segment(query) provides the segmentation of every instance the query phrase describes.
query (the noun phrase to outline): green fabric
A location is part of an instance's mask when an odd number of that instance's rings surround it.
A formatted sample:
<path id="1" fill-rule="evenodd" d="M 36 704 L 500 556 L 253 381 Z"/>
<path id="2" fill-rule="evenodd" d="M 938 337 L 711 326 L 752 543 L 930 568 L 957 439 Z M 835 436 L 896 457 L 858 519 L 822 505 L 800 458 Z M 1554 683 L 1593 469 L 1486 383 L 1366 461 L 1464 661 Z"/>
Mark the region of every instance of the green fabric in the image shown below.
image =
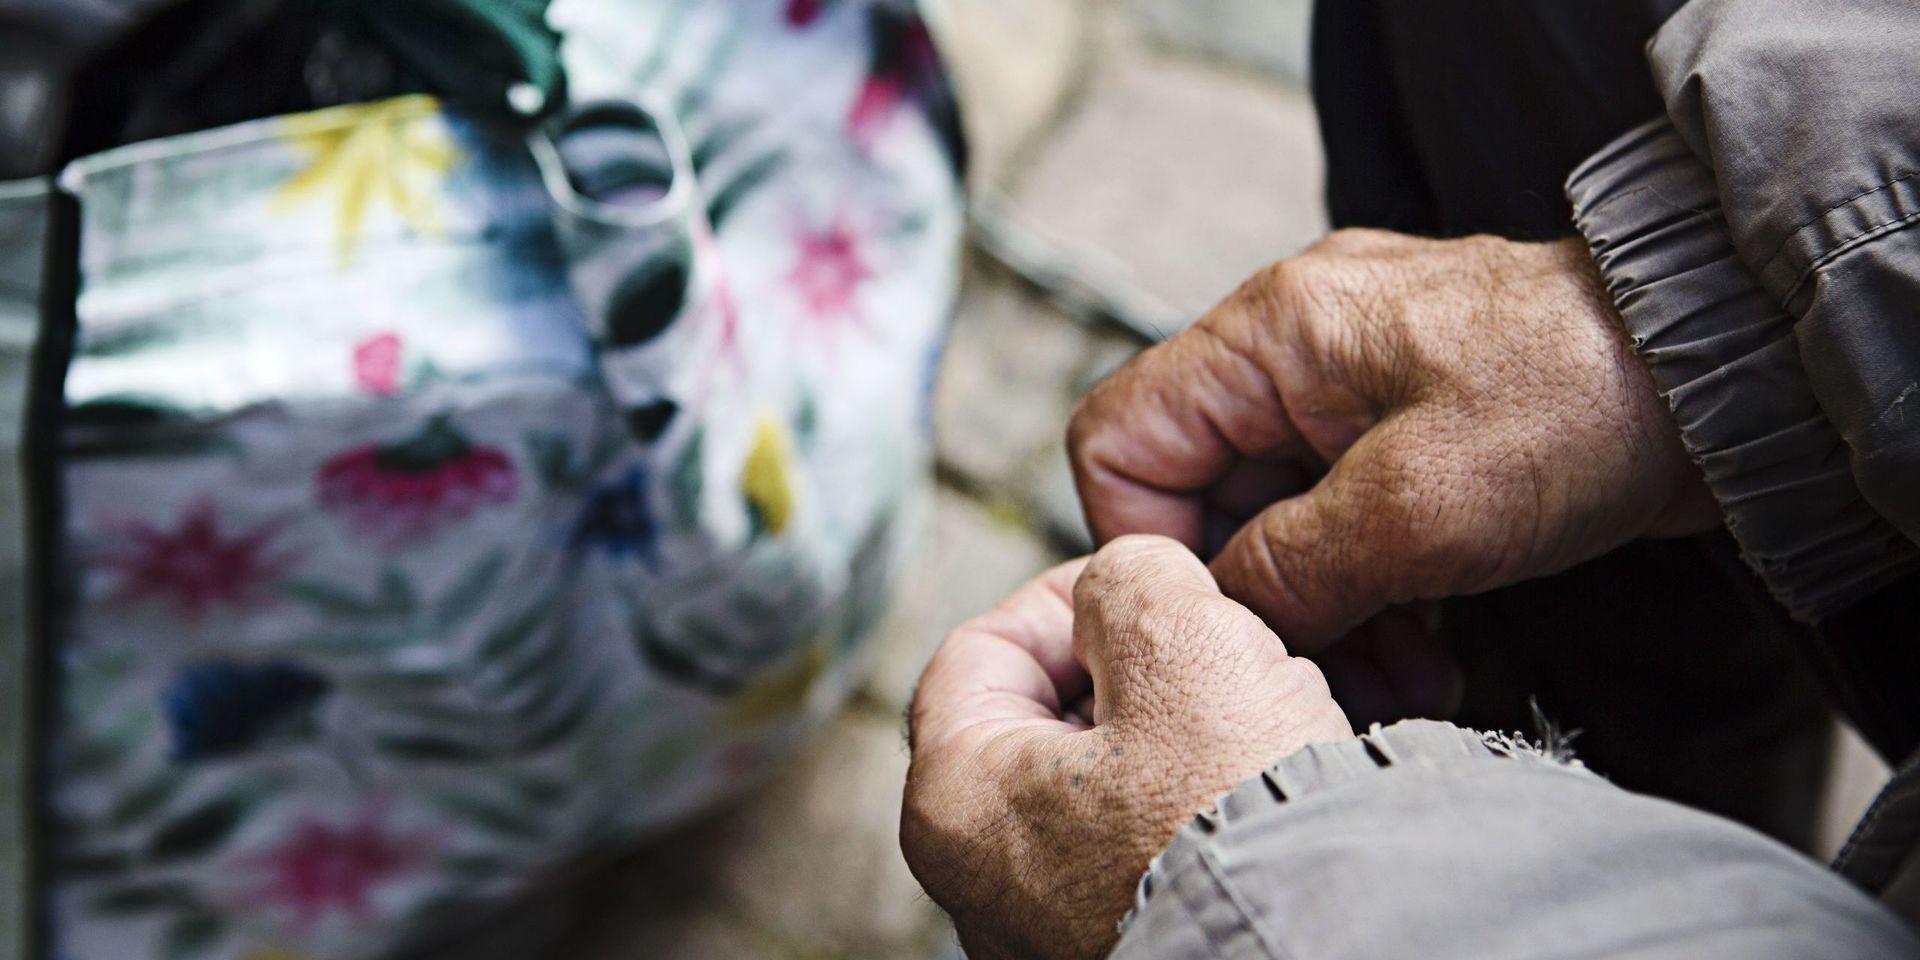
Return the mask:
<path id="1" fill-rule="evenodd" d="M 496 119 L 529 120 L 549 113 L 563 100 L 564 76 L 559 59 L 560 35 L 546 24 L 549 0 L 416 0 L 400 3 L 389 0 L 337 0 L 346 16 L 358 19 L 430 87 L 431 91 L 465 108 Z M 540 93 L 537 105 L 513 103 L 509 93 L 521 83 Z"/>

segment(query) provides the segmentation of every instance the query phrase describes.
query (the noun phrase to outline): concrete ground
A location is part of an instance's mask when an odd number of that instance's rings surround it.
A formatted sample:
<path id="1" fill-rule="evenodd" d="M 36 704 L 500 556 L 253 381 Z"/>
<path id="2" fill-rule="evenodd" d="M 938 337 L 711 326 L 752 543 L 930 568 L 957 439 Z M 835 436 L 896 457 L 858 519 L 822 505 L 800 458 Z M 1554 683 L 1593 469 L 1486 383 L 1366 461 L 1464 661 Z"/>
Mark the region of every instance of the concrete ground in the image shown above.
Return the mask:
<path id="1" fill-rule="evenodd" d="M 578 956 L 591 960 L 950 960 L 960 955 L 944 918 L 919 890 L 896 850 L 897 810 L 906 761 L 899 720 L 920 664 L 945 631 L 1085 542 L 1060 442 L 1074 398 L 1136 350 L 1136 340 L 1055 307 L 985 256 L 973 259 L 936 402 L 939 470 L 925 555 L 907 569 L 894 614 L 884 630 L 874 677 L 808 756 L 753 797 L 490 926 L 451 956 Z M 1256 267 L 1300 249 L 1324 231 L 1314 119 L 1299 78 L 1304 60 L 1304 0 L 1100 3 L 1095 0 L 945 0 L 932 4 L 962 88 L 975 150 L 974 187 L 1015 230 L 1050 243 L 1080 269 L 1118 288 L 1147 315 L 1175 321 L 1203 309 Z M 1830 790 L 1823 845 L 1834 850 L 1887 772 L 1850 736 Z"/>

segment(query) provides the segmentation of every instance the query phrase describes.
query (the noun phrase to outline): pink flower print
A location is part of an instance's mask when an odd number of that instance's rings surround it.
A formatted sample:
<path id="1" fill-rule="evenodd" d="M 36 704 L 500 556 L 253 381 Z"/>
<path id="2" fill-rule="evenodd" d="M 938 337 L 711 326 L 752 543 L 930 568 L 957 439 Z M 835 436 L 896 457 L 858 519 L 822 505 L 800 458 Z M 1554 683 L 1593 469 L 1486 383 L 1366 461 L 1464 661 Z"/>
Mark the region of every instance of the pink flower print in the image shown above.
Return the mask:
<path id="1" fill-rule="evenodd" d="M 400 393 L 402 341 L 396 334 L 383 333 L 371 337 L 357 344 L 353 350 L 353 367 L 357 386 L 363 391 L 380 396 L 394 396 Z"/>
<path id="2" fill-rule="evenodd" d="M 825 6 L 824 0 L 788 0 L 785 11 L 785 17 L 788 24 L 797 29 L 811 25 L 823 11 Z"/>
<path id="3" fill-rule="evenodd" d="M 737 370 L 743 365 L 740 341 L 740 308 L 730 282 L 724 277 L 718 280 L 713 290 L 712 309 L 719 325 L 719 354 Z"/>
<path id="4" fill-rule="evenodd" d="M 786 280 L 814 326 L 828 326 L 843 319 L 863 323 L 858 310 L 858 295 L 864 283 L 874 275 L 863 254 L 861 238 L 853 231 L 844 215 L 837 215 L 829 226 L 820 230 L 802 227 L 795 236 L 799 255 Z"/>
<path id="5" fill-rule="evenodd" d="M 509 458 L 499 449 L 472 444 L 442 416 L 429 422 L 418 434 L 396 444 L 359 446 L 323 463 L 317 476 L 318 502 L 322 508 L 340 515 L 355 532 L 391 550 L 428 538 L 484 507 L 509 503 L 517 492 L 518 479 Z"/>
<path id="6" fill-rule="evenodd" d="M 229 533 L 222 530 L 212 503 L 203 499 L 189 506 L 172 529 L 162 529 L 143 520 L 125 521 L 110 533 L 114 541 L 96 560 L 100 566 L 118 573 L 122 579 L 108 600 L 124 604 L 153 598 L 169 601 L 184 618 L 197 621 L 218 604 L 245 607 L 266 598 L 266 587 L 292 567 L 298 557 L 288 552 L 276 552 L 274 541 L 286 524 L 280 520 Z"/>
<path id="7" fill-rule="evenodd" d="M 712 273 L 710 312 L 719 327 L 719 354 L 737 369 L 742 365 L 740 342 L 740 309 L 724 257 L 712 232 L 703 225 L 697 225 L 693 237 L 695 261 Z"/>
<path id="8" fill-rule="evenodd" d="M 412 870 L 436 842 L 428 834 L 397 834 L 383 823 L 384 804 L 370 804 L 352 823 L 337 825 L 305 815 L 281 843 L 249 858 L 253 866 L 264 869 L 266 880 L 254 899 L 253 904 L 291 908 L 299 926 L 304 929 L 336 910 L 355 920 L 367 920 L 373 911 L 369 896 L 380 886 Z"/>
<path id="9" fill-rule="evenodd" d="M 875 74 L 865 80 L 849 110 L 846 123 L 853 140 L 864 151 L 871 153 L 879 139 L 897 115 L 907 95 L 907 84 L 902 76 L 895 74 Z"/>

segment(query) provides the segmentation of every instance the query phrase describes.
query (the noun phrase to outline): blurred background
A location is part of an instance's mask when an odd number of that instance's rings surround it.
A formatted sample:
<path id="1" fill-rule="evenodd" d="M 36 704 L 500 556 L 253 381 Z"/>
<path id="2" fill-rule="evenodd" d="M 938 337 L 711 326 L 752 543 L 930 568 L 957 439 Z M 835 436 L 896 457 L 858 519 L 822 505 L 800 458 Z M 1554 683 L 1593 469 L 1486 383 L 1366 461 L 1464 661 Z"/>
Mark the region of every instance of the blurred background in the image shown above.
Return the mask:
<path id="1" fill-rule="evenodd" d="M 1061 444 L 1077 396 L 1139 349 L 1202 311 L 1256 268 L 1310 245 L 1324 230 L 1321 159 L 1305 74 L 1309 0 L 927 0 L 926 8 L 959 89 L 970 144 L 975 212 L 962 298 L 940 374 L 934 413 L 938 458 L 927 531 L 880 633 L 878 667 L 815 747 L 763 789 L 646 849 L 583 875 L 444 947 L 444 956 L 524 957 L 549 952 L 598 960 L 622 958 L 784 960 L 953 960 L 962 956 L 943 913 L 922 894 L 897 850 L 899 793 L 907 764 L 901 719 L 921 665 L 948 628 L 994 604 L 1030 575 L 1089 546 Z M 1885 767 L 1851 734 L 1835 729 L 1842 746 L 1823 803 L 1820 849 L 1830 856 L 1886 776 Z"/>

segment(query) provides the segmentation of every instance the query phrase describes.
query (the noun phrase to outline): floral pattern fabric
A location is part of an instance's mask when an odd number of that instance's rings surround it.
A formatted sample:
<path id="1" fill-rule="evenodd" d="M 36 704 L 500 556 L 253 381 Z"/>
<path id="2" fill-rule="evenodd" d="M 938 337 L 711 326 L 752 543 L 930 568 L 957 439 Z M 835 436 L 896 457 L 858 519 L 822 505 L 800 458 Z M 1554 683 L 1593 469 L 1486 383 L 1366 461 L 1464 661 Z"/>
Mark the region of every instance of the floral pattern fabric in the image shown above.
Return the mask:
<path id="1" fill-rule="evenodd" d="M 60 181 L 80 201 L 83 241 L 66 478 L 72 611 L 62 639 L 51 793 L 57 826 L 51 903 L 57 955 L 65 960 L 372 958 L 513 893 L 564 859 L 646 833 L 755 781 L 844 695 L 886 595 L 927 457 L 925 395 L 956 281 L 960 202 L 950 130 L 929 99 L 938 71 L 912 12 L 881 0 L 560 0 L 551 10 L 578 115 L 529 141 L 414 96 L 125 147 L 75 164 Z"/>

